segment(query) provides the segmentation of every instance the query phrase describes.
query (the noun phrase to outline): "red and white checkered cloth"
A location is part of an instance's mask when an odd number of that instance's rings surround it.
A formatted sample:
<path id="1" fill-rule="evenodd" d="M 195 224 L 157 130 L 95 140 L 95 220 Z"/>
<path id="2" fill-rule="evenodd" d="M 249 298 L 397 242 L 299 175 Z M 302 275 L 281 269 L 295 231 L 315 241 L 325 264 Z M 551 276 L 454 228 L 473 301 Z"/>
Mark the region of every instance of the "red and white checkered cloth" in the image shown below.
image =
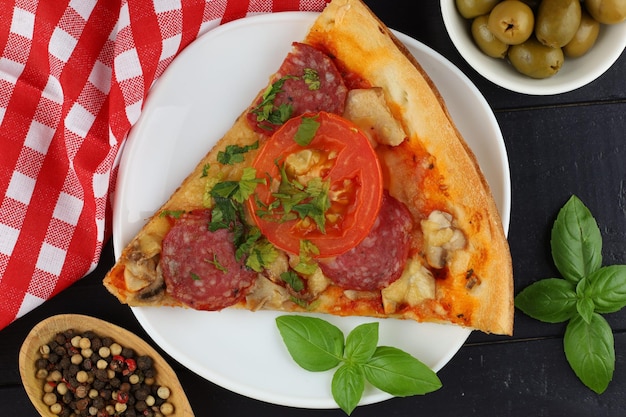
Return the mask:
<path id="1" fill-rule="evenodd" d="M 109 238 L 110 201 L 117 165 L 118 152 L 130 129 L 137 120 L 150 87 L 181 50 L 201 34 L 223 23 L 252 14 L 294 10 L 321 11 L 328 0 L 4 0 L 0 0 L 0 212 L 0 329 L 39 305 L 91 271 L 96 266 L 104 243 Z"/>

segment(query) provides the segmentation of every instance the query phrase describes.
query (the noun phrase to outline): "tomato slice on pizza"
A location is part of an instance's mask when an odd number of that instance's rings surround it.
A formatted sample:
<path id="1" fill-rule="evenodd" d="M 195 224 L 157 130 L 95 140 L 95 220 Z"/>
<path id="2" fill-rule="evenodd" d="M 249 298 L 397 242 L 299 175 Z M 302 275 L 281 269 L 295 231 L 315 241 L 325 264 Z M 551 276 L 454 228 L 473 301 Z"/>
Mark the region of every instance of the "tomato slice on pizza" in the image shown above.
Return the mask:
<path id="1" fill-rule="evenodd" d="M 322 258 L 339 255 L 356 246 L 367 236 L 375 221 L 381 204 L 383 187 L 382 171 L 377 156 L 368 139 L 354 124 L 332 113 L 321 112 L 293 118 L 287 122 L 268 139 L 252 164 L 258 175 L 266 179 L 264 183 L 257 186 L 254 195 L 248 199 L 248 208 L 255 222 L 268 240 L 278 248 L 293 254 L 299 254 L 303 239 L 316 247 L 314 256 Z"/>
<path id="2" fill-rule="evenodd" d="M 304 40 L 298 41 L 248 108 L 123 251 L 121 257 L 104 279 L 104 285 L 122 302 L 135 306 L 175 306 L 212 311 L 225 308 L 264 309 L 407 319 L 455 324 L 492 333 L 511 334 L 513 323 L 513 290 L 510 252 L 494 200 L 473 155 L 450 119 L 443 100 L 421 67 L 396 38 L 360 0 L 333 0 L 315 21 Z"/>

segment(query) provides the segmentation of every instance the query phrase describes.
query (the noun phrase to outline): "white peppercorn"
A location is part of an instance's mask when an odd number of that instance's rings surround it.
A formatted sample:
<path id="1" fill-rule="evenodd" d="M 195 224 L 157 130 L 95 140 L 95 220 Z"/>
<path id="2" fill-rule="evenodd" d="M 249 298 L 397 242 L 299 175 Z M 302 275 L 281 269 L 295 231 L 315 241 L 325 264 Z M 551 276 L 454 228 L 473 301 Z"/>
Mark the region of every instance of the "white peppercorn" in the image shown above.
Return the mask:
<path id="1" fill-rule="evenodd" d="M 93 354 L 93 352 L 91 348 L 85 348 L 81 349 L 81 354 L 83 358 L 90 358 Z"/>
<path id="2" fill-rule="evenodd" d="M 50 406 L 50 410 L 53 414 L 57 415 L 60 414 L 63 408 L 60 403 L 55 403 Z"/>
<path id="3" fill-rule="evenodd" d="M 72 356 L 70 359 L 72 364 L 77 365 L 81 364 L 84 358 L 79 354 L 78 353 L 73 355 Z"/>
<path id="4" fill-rule="evenodd" d="M 91 341 L 90 339 L 86 337 L 82 337 L 79 341 L 79 346 L 82 350 L 83 349 L 91 348 Z"/>
<path id="5" fill-rule="evenodd" d="M 66 394 L 68 391 L 68 389 L 66 383 L 62 382 L 56 385 L 56 390 L 58 394 L 62 396 Z"/>
<path id="6" fill-rule="evenodd" d="M 115 411 L 119 413 L 126 411 L 127 407 L 128 406 L 124 403 L 117 402 L 115 405 Z"/>
<path id="7" fill-rule="evenodd" d="M 76 378 L 79 383 L 83 383 L 88 381 L 89 376 L 87 372 L 83 370 L 81 370 L 76 374 Z"/>
<path id="8" fill-rule="evenodd" d="M 122 346 L 117 343 L 114 342 L 110 347 L 110 351 L 113 356 L 120 355 L 122 351 Z"/>
<path id="9" fill-rule="evenodd" d="M 170 395 L 170 389 L 164 386 L 160 386 L 157 390 L 157 396 L 162 399 L 168 399 Z"/>
<path id="10" fill-rule="evenodd" d="M 111 353 L 109 347 L 106 346 L 102 346 L 98 351 L 99 356 L 103 358 L 105 358 L 109 357 Z"/>
<path id="11" fill-rule="evenodd" d="M 76 348 L 78 348 L 80 344 L 80 339 L 81 341 L 82 337 L 78 335 L 75 335 L 71 340 L 71 345 Z"/>
<path id="12" fill-rule="evenodd" d="M 42 345 L 39 350 L 40 353 L 44 358 L 48 356 L 46 355 L 49 355 L 51 350 L 50 349 L 49 345 L 45 344 L 47 345 Z"/>
<path id="13" fill-rule="evenodd" d="M 172 404 L 168 402 L 166 402 L 162 404 L 159 409 L 161 413 L 165 415 L 169 415 L 173 414 L 174 410 L 174 408 Z"/>
<path id="14" fill-rule="evenodd" d="M 57 401 L 57 397 L 54 393 L 50 392 L 48 393 L 46 393 L 43 397 L 43 401 L 46 405 L 50 406 L 56 403 Z"/>

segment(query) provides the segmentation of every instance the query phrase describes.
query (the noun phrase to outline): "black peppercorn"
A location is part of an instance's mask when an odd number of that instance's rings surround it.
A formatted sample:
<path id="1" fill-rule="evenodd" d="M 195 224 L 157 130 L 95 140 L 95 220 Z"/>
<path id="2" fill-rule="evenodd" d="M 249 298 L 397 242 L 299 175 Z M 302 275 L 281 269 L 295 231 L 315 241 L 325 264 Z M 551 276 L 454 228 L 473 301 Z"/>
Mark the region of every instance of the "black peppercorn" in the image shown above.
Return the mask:
<path id="1" fill-rule="evenodd" d="M 82 365 L 82 369 L 89 371 L 90 370 L 93 368 L 93 363 L 91 359 L 89 358 L 87 358 L 83 361 Z"/>
<path id="2" fill-rule="evenodd" d="M 152 358 L 148 356 L 142 355 L 137 358 L 137 365 L 138 369 L 142 370 L 146 370 L 151 368 L 153 364 Z"/>
<path id="3" fill-rule="evenodd" d="M 73 400 L 74 399 L 73 394 L 69 391 L 63 395 L 62 400 L 64 404 L 70 404 Z"/>
<path id="4" fill-rule="evenodd" d="M 102 340 L 101 338 L 96 336 L 91 341 L 91 348 L 95 351 L 99 350 L 100 347 L 102 347 Z"/>
<path id="5" fill-rule="evenodd" d="M 66 340 L 66 339 L 64 335 L 65 334 L 59 333 L 55 336 L 54 340 L 58 345 L 62 345 L 65 344 Z"/>
<path id="6" fill-rule="evenodd" d="M 135 403 L 135 409 L 140 412 L 142 413 L 149 408 L 144 400 L 140 400 Z"/>
<path id="7" fill-rule="evenodd" d="M 47 369 L 49 363 L 47 359 L 41 358 L 36 361 L 36 368 L 39 369 Z"/>
<path id="8" fill-rule="evenodd" d="M 121 382 L 119 378 L 113 377 L 115 378 L 110 379 L 109 383 L 111 387 L 115 388 L 119 388 L 121 384 Z"/>

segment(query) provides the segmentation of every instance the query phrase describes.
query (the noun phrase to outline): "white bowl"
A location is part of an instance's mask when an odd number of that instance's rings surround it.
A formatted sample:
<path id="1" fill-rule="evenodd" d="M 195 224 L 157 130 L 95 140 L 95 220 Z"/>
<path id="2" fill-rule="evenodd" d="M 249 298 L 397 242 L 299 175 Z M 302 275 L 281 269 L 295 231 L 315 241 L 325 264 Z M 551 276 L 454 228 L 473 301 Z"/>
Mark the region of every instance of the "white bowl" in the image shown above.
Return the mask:
<path id="1" fill-rule="evenodd" d="M 562 67 L 558 73 L 551 77 L 543 79 L 534 79 L 519 73 L 504 59 L 491 58 L 483 53 L 476 45 L 473 40 L 469 29 L 471 21 L 462 17 L 456 9 L 455 0 L 441 0 L 440 4 L 444 23 L 450 38 L 461 55 L 474 69 L 484 77 L 494 83 L 509 90 L 530 95 L 549 95 L 562 93 L 574 90 L 591 82 L 608 70 L 619 57 L 626 47 L 626 22 L 613 25 L 601 25 L 600 33 L 594 46 L 588 53 L 578 58 L 566 58 Z"/>

